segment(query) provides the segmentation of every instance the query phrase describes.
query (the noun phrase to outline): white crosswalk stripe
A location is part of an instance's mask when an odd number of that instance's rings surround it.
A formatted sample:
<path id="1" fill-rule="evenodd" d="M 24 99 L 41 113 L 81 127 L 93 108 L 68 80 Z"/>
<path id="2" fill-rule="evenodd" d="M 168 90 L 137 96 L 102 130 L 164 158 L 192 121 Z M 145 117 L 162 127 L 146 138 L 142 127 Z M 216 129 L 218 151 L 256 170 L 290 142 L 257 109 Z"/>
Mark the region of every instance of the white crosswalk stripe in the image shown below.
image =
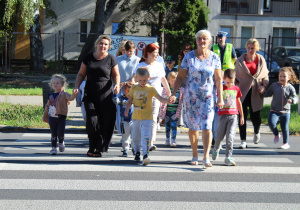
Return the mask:
<path id="1" fill-rule="evenodd" d="M 40 133 L 25 133 L 12 140 L 6 139 L 0 141 L 0 189 L 1 193 L 0 202 L 0 209 L 51 209 L 55 208 L 66 209 L 89 209 L 97 207 L 101 209 L 136 209 L 140 208 L 159 209 L 264 209 L 299 209 L 300 183 L 300 165 L 289 155 L 294 155 L 292 152 L 285 154 L 275 146 L 263 141 L 258 145 L 248 142 L 249 148 L 244 150 L 234 150 L 234 156 L 238 166 L 230 167 L 224 165 L 225 150 L 221 151 L 218 161 L 212 161 L 213 168 L 203 169 L 200 161 L 198 166 L 192 166 L 188 164 L 191 159 L 191 149 L 187 134 L 177 134 L 178 147 L 172 148 L 164 145 L 165 134 L 157 134 L 157 150 L 150 152 L 151 164 L 146 167 L 139 163 L 134 162 L 131 150 L 128 157 L 121 157 L 120 135 L 114 135 L 111 146 L 108 153 L 104 153 L 102 158 L 91 158 L 86 156 L 88 141 L 86 134 L 65 134 L 66 151 L 53 156 L 49 156 L 50 146 L 50 134 Z M 199 147 L 199 161 L 203 152 L 200 139 Z M 235 142 L 234 147 L 237 148 L 239 142 Z"/>

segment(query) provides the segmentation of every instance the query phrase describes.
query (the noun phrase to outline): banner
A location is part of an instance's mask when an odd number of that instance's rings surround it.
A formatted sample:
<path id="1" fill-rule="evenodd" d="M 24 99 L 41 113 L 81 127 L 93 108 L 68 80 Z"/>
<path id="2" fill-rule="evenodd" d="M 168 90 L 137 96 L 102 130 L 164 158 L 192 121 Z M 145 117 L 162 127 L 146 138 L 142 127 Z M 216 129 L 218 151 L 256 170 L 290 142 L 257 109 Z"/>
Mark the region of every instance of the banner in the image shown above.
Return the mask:
<path id="1" fill-rule="evenodd" d="M 122 41 L 128 39 L 126 40 L 134 41 L 135 43 L 136 50 L 135 54 L 139 57 L 142 57 L 142 52 L 146 46 L 147 45 L 154 42 L 157 42 L 157 38 L 155 37 L 147 37 L 133 36 L 111 35 L 110 37 L 112 41 L 111 42 L 111 48 L 107 51 L 111 54 L 115 56 L 120 44 Z"/>

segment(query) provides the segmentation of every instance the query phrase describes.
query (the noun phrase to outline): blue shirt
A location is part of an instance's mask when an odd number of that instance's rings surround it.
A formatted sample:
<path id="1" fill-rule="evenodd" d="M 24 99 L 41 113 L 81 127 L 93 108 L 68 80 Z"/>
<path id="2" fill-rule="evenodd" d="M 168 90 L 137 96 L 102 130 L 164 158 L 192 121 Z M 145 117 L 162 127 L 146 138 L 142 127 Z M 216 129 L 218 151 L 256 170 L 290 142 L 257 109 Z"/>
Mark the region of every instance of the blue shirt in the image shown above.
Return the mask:
<path id="1" fill-rule="evenodd" d="M 121 95 L 119 98 L 120 103 L 117 105 L 120 106 L 120 115 L 122 119 L 122 121 L 124 121 L 128 122 L 132 121 L 133 106 L 132 105 L 130 109 L 129 110 L 128 115 L 126 118 L 124 114 L 125 112 L 126 106 L 128 102 L 128 98 L 125 95 Z"/>
<path id="2" fill-rule="evenodd" d="M 140 58 L 134 55 L 130 56 L 132 57 L 127 57 L 127 56 L 125 53 L 124 55 L 118 56 L 116 59 L 118 63 L 119 70 L 120 76 L 120 83 L 126 82 L 127 81 L 131 79 L 133 75 L 133 73 L 140 60 Z"/>

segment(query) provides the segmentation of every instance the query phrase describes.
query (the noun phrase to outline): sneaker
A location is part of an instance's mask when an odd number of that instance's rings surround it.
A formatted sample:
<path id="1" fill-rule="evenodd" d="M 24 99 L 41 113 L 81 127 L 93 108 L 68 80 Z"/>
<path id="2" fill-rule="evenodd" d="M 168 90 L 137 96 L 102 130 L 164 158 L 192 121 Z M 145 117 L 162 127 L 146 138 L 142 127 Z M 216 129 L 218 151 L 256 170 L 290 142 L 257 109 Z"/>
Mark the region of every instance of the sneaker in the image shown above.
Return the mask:
<path id="1" fill-rule="evenodd" d="M 278 136 L 274 136 L 274 144 L 275 144 L 279 143 L 280 135 L 279 133 Z"/>
<path id="2" fill-rule="evenodd" d="M 170 141 L 171 140 L 167 139 L 166 138 L 165 145 L 169 146 L 170 145 Z"/>
<path id="3" fill-rule="evenodd" d="M 253 140 L 254 144 L 258 144 L 260 140 L 260 133 L 256 134 L 254 134 L 254 136 Z"/>
<path id="4" fill-rule="evenodd" d="M 291 146 L 287 143 L 286 143 L 282 145 L 281 148 L 282 149 L 289 149 L 290 147 Z"/>
<path id="5" fill-rule="evenodd" d="M 128 157 L 128 150 L 123 150 L 122 158 L 123 157 Z"/>
<path id="6" fill-rule="evenodd" d="M 154 145 L 150 146 L 149 152 L 150 151 L 152 151 L 157 149 L 158 148 Z"/>
<path id="7" fill-rule="evenodd" d="M 65 147 L 64 142 L 63 143 L 59 143 L 59 152 L 64 152 L 65 151 Z"/>
<path id="8" fill-rule="evenodd" d="M 157 123 L 157 130 L 160 130 L 161 126 L 160 127 L 160 123 Z"/>
<path id="9" fill-rule="evenodd" d="M 57 153 L 57 149 L 54 147 L 53 146 L 50 152 L 50 155 L 56 155 Z"/>
<path id="10" fill-rule="evenodd" d="M 247 144 L 246 141 L 241 141 L 241 144 L 239 145 L 239 149 L 243 149 L 247 148 Z"/>
<path id="11" fill-rule="evenodd" d="M 150 163 L 150 159 L 147 154 L 143 156 L 143 163 L 141 163 L 145 166 L 149 164 Z"/>
<path id="12" fill-rule="evenodd" d="M 171 147 L 174 148 L 176 147 L 176 142 L 174 141 L 171 142 Z"/>
<path id="13" fill-rule="evenodd" d="M 236 166 L 236 164 L 234 160 L 235 159 L 229 158 L 225 158 L 225 164 L 228 166 Z"/>
<path id="14" fill-rule="evenodd" d="M 217 160 L 219 156 L 219 150 L 215 150 L 214 148 L 212 155 L 212 160 Z"/>
<path id="15" fill-rule="evenodd" d="M 140 160 L 140 152 L 136 152 L 136 154 L 134 160 L 135 161 L 139 162 Z"/>

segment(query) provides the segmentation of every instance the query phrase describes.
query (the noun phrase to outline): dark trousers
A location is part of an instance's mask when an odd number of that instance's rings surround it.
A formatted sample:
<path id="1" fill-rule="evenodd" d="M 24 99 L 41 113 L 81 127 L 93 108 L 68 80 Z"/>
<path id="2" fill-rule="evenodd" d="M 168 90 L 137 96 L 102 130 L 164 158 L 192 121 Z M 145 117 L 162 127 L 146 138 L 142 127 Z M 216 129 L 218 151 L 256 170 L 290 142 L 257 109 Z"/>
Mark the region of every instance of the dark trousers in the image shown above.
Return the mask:
<path id="1" fill-rule="evenodd" d="M 59 143 L 63 143 L 64 139 L 65 128 L 66 120 L 66 116 L 61 116 L 57 118 L 55 117 L 50 117 L 48 118 L 51 134 L 51 139 L 52 147 L 57 147 L 57 138 L 59 139 Z"/>
<path id="2" fill-rule="evenodd" d="M 254 133 L 257 134 L 259 133 L 261 122 L 260 111 L 253 112 L 251 105 L 251 101 L 252 87 L 248 92 L 242 104 L 244 117 L 244 124 L 242 127 L 239 123 L 240 137 L 241 140 L 246 140 L 246 130 L 247 128 L 246 123 L 248 112 L 248 108 L 249 106 L 250 114 L 250 119 L 252 122 L 254 129 Z"/>
<path id="3" fill-rule="evenodd" d="M 102 152 L 107 152 L 113 134 L 116 117 L 116 107 L 112 100 L 112 97 L 108 97 L 104 100 L 100 101 L 91 100 L 87 97 L 84 102 L 85 107 L 86 111 L 86 131 L 88 135 L 89 141 L 89 152 L 95 152 L 95 150 Z"/>

